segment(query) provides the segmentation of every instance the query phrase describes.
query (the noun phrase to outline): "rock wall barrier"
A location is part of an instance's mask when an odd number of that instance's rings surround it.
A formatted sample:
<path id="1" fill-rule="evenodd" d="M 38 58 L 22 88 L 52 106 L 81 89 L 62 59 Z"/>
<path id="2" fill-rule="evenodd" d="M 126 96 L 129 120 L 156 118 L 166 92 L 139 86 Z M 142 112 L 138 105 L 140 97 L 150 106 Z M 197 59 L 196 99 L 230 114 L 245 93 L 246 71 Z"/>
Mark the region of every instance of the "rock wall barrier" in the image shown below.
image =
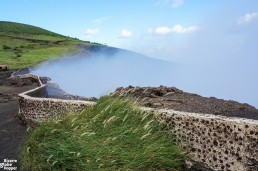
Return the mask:
<path id="1" fill-rule="evenodd" d="M 189 154 L 192 160 L 203 164 L 214 170 L 237 171 L 258 171 L 258 121 L 254 120 L 238 118 L 231 118 L 217 115 L 192 113 L 169 110 L 161 109 L 163 110 L 148 108 L 141 108 L 146 111 L 151 111 L 155 113 L 158 120 L 165 128 L 172 131 L 175 135 L 176 139 Z"/>
<path id="2" fill-rule="evenodd" d="M 142 110 L 149 112 L 154 112 L 157 119 L 163 127 L 174 133 L 176 137 L 176 141 L 180 142 L 181 146 L 189 153 L 189 156 L 192 161 L 200 163 L 214 170 L 237 171 L 258 171 L 258 121 L 254 120 L 238 118 L 232 118 L 207 114 L 190 113 L 171 110 L 147 108 L 143 107 Z M 20 107 L 19 113 L 21 117 L 28 121 L 39 122 L 48 118 L 68 112 L 73 112 L 80 111 L 95 104 L 95 102 L 72 100 L 66 100 L 46 98 L 39 98 L 34 96 L 44 96 L 46 88 L 40 81 L 39 77 L 26 74 L 27 75 L 22 77 L 34 77 L 39 80 L 40 87 L 20 94 L 18 99 Z"/>
<path id="3" fill-rule="evenodd" d="M 45 85 L 44 85 L 32 90 L 19 94 L 19 99 L 18 97 L 19 105 L 19 113 L 20 117 L 28 121 L 31 121 L 38 122 L 51 117 L 60 115 L 61 114 L 69 112 L 75 112 L 80 111 L 86 108 L 95 104 L 95 102 L 84 101 L 76 100 L 67 100 L 55 99 L 47 98 L 31 97 L 30 95 L 40 94 L 44 94 L 41 92 L 45 92 Z"/>
<path id="4" fill-rule="evenodd" d="M 18 95 L 19 109 L 19 117 L 29 123 L 33 123 L 42 121 L 51 117 L 60 115 L 64 113 L 71 112 L 77 112 L 95 104 L 95 102 L 76 100 L 64 100 L 58 99 L 46 98 L 47 96 L 46 85 L 42 84 L 42 83 L 39 77 L 35 75 L 28 73 L 30 74 L 25 74 L 13 77 L 11 77 L 11 79 L 22 78 L 32 78 L 37 79 L 39 86 L 40 87 L 25 92 Z"/>

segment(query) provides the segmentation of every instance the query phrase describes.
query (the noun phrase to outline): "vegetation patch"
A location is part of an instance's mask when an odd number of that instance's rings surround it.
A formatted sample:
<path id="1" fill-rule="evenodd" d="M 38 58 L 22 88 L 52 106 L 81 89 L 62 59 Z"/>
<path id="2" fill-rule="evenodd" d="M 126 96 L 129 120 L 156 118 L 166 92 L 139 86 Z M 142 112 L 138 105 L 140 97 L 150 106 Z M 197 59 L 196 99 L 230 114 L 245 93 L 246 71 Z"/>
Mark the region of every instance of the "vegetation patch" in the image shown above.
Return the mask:
<path id="1" fill-rule="evenodd" d="M 95 106 L 79 113 L 72 113 L 49 120 L 38 125 L 25 142 L 24 142 L 22 154 L 22 169 L 25 170 L 181 170 L 187 155 L 173 141 L 173 136 L 169 133 L 162 129 L 151 113 L 146 113 L 137 108 L 131 100 L 127 99 L 121 99 L 105 96 L 100 98 Z"/>
<path id="2" fill-rule="evenodd" d="M 68 37 L 37 27 L 29 25 L 11 22 L 0 21 L 0 64 L 5 64 L 11 69 L 19 69 L 31 66 L 35 66 L 44 61 L 61 57 L 66 54 L 70 54 L 76 52 L 80 47 L 88 45 L 101 45 L 101 44 L 89 42 L 90 41 L 82 41 L 75 38 Z"/>

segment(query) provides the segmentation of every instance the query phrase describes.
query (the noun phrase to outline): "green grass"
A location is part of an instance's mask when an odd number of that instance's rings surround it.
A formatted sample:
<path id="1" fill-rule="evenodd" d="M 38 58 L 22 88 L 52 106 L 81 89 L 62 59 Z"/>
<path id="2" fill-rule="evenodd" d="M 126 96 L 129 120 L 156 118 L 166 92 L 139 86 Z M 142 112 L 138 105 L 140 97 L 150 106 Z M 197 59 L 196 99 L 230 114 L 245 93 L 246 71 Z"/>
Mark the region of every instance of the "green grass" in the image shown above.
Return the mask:
<path id="1" fill-rule="evenodd" d="M 100 98 L 95 106 L 89 109 L 79 113 L 71 113 L 42 123 L 35 129 L 24 143 L 22 154 L 22 169 L 25 170 L 118 170 L 181 170 L 187 155 L 173 142 L 173 136 L 161 128 L 154 118 L 153 114 L 148 114 L 141 111 L 128 99 L 119 99 L 106 96 Z"/>
<path id="2" fill-rule="evenodd" d="M 61 57 L 65 54 L 73 53 L 79 49 L 83 45 L 102 45 L 100 44 L 92 43 L 87 41 L 83 41 L 73 38 L 68 37 L 37 27 L 29 25 L 11 22 L 0 21 L 0 64 L 4 64 L 8 66 L 9 69 L 19 69 L 40 64 L 43 61 L 56 58 Z M 7 46 L 9 48 L 3 48 Z"/>
<path id="3" fill-rule="evenodd" d="M 20 34 L 26 33 L 24 34 L 41 35 L 47 35 L 52 36 L 65 37 L 61 35 L 38 27 L 26 24 L 19 23 L 13 22 L 4 21 L 0 21 L 0 32 L 6 32 Z"/>
<path id="4" fill-rule="evenodd" d="M 42 62 L 47 60 L 54 59 L 62 57 L 62 55 L 68 54 L 74 52 L 78 49 L 76 45 L 72 45 L 60 46 L 52 46 L 44 48 L 26 49 L 22 51 L 21 56 L 22 57 L 17 57 L 17 55 L 14 50 L 13 52 L 12 50 L 0 51 L 0 61 L 5 61 L 1 63 L 6 64 L 9 68 L 14 69 L 23 68 L 31 66 L 34 66 L 41 63 Z"/>

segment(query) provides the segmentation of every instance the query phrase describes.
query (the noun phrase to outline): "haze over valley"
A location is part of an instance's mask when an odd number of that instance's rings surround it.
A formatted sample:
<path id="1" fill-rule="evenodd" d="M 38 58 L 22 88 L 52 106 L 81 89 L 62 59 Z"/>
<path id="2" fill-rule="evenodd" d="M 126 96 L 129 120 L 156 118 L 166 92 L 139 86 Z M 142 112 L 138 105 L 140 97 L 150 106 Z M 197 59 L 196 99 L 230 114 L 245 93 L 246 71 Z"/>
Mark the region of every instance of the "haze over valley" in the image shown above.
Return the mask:
<path id="1" fill-rule="evenodd" d="M 79 55 L 67 56 L 58 60 L 49 61 L 33 69 L 33 73 L 43 76 L 47 76 L 51 78 L 52 82 L 57 83 L 64 90 L 69 93 L 89 97 L 98 97 L 109 93 L 117 88 L 122 86 L 125 87 L 130 85 L 135 86 L 175 86 L 185 91 L 199 94 L 208 97 L 212 96 L 229 100 L 235 100 L 244 103 L 248 103 L 257 107 L 258 107 L 258 104 L 256 99 L 257 95 L 254 90 L 258 85 L 256 84 L 258 81 L 256 77 L 247 77 L 250 75 L 249 70 L 240 70 L 231 66 L 230 70 L 227 63 L 219 65 L 215 67 L 208 64 L 196 65 L 175 63 L 156 59 L 132 52 L 120 49 L 107 47 L 100 48 L 97 48 L 89 54 L 85 48 Z"/>

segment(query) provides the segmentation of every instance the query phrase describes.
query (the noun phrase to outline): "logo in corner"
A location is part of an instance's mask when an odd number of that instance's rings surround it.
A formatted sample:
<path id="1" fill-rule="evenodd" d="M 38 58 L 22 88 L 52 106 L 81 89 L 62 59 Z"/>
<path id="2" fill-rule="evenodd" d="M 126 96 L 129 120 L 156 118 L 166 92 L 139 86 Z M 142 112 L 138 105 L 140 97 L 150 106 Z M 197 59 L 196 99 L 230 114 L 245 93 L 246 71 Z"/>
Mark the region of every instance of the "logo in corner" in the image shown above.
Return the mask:
<path id="1" fill-rule="evenodd" d="M 0 168 L 3 168 L 4 167 L 4 163 L 0 163 Z"/>
<path id="2" fill-rule="evenodd" d="M 3 163 L 0 163 L 0 169 L 2 170 L 3 169 L 4 170 L 13 171 L 17 170 L 17 166 L 13 166 L 16 164 L 17 164 L 17 160 L 15 159 L 4 159 Z"/>

